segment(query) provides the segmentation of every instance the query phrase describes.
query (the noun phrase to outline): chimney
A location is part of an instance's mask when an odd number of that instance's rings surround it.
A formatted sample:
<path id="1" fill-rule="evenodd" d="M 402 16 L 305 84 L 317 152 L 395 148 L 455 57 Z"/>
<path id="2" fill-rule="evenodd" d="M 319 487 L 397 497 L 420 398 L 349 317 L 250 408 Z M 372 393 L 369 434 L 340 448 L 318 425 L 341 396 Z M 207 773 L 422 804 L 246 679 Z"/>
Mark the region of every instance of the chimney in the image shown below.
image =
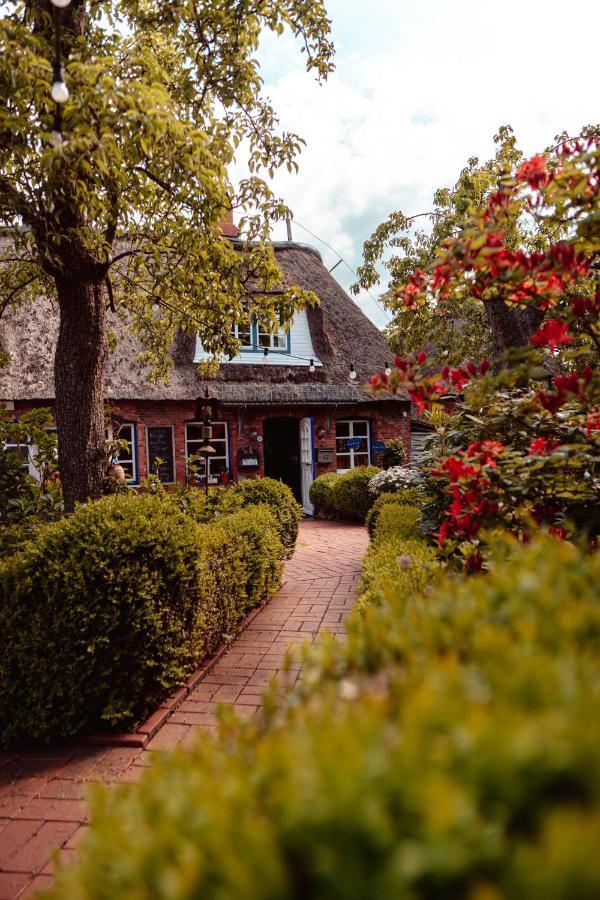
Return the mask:
<path id="1" fill-rule="evenodd" d="M 224 236 L 234 238 L 239 236 L 239 228 L 233 223 L 233 211 L 230 209 L 220 223 L 221 230 Z"/>

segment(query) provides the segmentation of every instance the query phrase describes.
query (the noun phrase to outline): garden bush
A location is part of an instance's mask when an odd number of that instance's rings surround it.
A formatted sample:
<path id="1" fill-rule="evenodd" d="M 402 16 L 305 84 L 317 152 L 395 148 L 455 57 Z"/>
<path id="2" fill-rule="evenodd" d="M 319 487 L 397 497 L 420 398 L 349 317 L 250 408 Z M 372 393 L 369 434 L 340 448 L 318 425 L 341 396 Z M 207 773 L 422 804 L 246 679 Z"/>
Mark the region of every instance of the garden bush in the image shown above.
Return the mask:
<path id="1" fill-rule="evenodd" d="M 434 590 L 410 594 L 398 583 L 387 601 L 353 617 L 361 627 L 350 633 L 346 669 L 339 680 L 321 679 L 319 689 L 302 702 L 290 703 L 264 726 L 231 723 L 215 741 L 203 739 L 192 753 L 163 755 L 145 775 L 141 784 L 95 793 L 93 827 L 80 848 L 81 861 L 60 874 L 53 898 L 64 900 L 169 896 L 170 900 L 297 898 L 416 898 L 420 900 L 542 897 L 546 900 L 592 900 L 600 891 L 600 865 L 598 861 L 600 773 L 596 646 L 599 622 L 600 558 L 544 537 L 500 560 L 486 577 L 444 578 Z"/>
<path id="2" fill-rule="evenodd" d="M 423 491 L 415 489 L 401 490 L 393 494 L 387 493 L 383 493 L 375 500 L 368 513 L 366 519 L 366 523 L 371 539 L 373 537 L 379 514 L 383 507 L 390 505 L 398 505 L 423 506 L 427 500 L 427 497 Z"/>
<path id="3" fill-rule="evenodd" d="M 232 514 L 204 527 L 179 510 L 174 499 L 164 494 L 138 496 L 130 494 L 113 496 L 79 507 L 73 515 L 47 527 L 19 553 L 0 562 L 0 729 L 3 743 L 23 739 L 47 740 L 68 737 L 99 726 L 129 727 L 145 715 L 190 673 L 191 669 L 227 635 L 247 610 L 276 588 L 282 548 L 271 511 L 262 506 Z"/>
<path id="4" fill-rule="evenodd" d="M 386 603 L 389 593 L 399 591 L 405 596 L 422 590 L 433 581 L 439 570 L 439 564 L 435 550 L 425 542 L 420 533 L 419 525 L 421 517 L 420 506 L 397 503 L 382 504 L 372 532 L 372 543 L 365 557 L 359 591 L 359 607 L 362 611 L 364 605 Z"/>
<path id="5" fill-rule="evenodd" d="M 234 498 L 239 495 L 243 507 L 265 504 L 269 506 L 276 521 L 280 539 L 285 549 L 290 553 L 294 548 L 298 532 L 299 524 L 303 516 L 302 506 L 296 501 L 290 488 L 283 482 L 267 477 L 247 479 L 224 491 L 223 496 L 226 502 L 230 502 L 229 495 L 233 492 Z"/>
<path id="6" fill-rule="evenodd" d="M 335 484 L 342 476 L 334 472 L 330 472 L 322 475 L 315 479 L 310 488 L 310 499 L 318 513 L 326 517 L 333 517 L 335 513 L 333 490 Z"/>
<path id="7" fill-rule="evenodd" d="M 406 463 L 406 445 L 403 438 L 393 438 L 385 441 L 385 449 L 382 455 L 382 467 L 386 470 L 392 467 L 401 466 Z"/>
<path id="8" fill-rule="evenodd" d="M 368 512 L 375 498 L 370 493 L 368 489 L 369 480 L 381 470 L 374 466 L 364 466 L 355 468 L 343 474 L 334 482 L 332 491 L 333 497 L 333 505 L 336 516 L 341 519 L 357 521 L 364 523 Z"/>

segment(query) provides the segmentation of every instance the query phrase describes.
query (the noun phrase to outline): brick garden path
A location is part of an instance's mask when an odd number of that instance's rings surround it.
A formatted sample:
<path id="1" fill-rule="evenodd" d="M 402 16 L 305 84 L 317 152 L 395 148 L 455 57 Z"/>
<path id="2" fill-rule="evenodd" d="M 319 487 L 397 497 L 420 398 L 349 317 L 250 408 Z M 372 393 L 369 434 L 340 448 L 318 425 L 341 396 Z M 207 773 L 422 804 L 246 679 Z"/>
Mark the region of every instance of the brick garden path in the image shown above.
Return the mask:
<path id="1" fill-rule="evenodd" d="M 57 848 L 64 859 L 73 858 L 88 821 L 86 795 L 92 782 L 137 781 L 151 761 L 153 752 L 191 744 L 198 728 L 215 728 L 215 711 L 218 703 L 230 703 L 241 715 L 254 715 L 259 707 L 262 690 L 279 671 L 284 654 L 292 646 L 316 639 L 322 628 L 343 634 L 343 622 L 353 602 L 362 559 L 368 544 L 366 529 L 354 525 L 306 520 L 301 526 L 297 547 L 291 560 L 286 563 L 283 586 L 270 604 L 261 610 L 224 656 L 151 740 L 146 749 L 97 747 L 71 744 L 31 750 L 20 754 L 0 753 L 0 900 L 29 897 L 52 884 L 52 857 Z M 292 682 L 299 676 L 298 666 L 285 675 Z"/>

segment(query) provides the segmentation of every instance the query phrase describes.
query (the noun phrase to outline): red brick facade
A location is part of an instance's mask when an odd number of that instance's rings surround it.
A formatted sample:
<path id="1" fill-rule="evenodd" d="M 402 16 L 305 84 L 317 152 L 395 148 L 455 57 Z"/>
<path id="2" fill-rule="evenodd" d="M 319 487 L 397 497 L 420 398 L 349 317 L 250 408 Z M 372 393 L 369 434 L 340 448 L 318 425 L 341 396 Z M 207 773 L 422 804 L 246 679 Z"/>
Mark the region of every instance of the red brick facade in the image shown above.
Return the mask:
<path id="1" fill-rule="evenodd" d="M 240 474 L 248 476 L 265 474 L 263 433 L 265 421 L 274 418 L 291 418 L 299 420 L 305 417 L 313 417 L 313 435 L 315 454 L 315 476 L 336 470 L 335 451 L 336 441 L 335 420 L 350 419 L 368 420 L 370 428 L 371 441 L 386 441 L 392 438 L 403 437 L 408 455 L 410 447 L 410 404 L 397 401 L 355 405 L 320 406 L 222 407 L 215 418 L 228 423 L 229 449 L 229 469 L 231 478 L 237 481 Z M 137 401 L 114 401 L 109 404 L 112 413 L 121 420 L 135 424 L 137 467 L 138 479 L 143 479 L 148 473 L 147 427 L 152 426 L 172 426 L 174 430 L 175 460 L 175 477 L 177 483 L 185 483 L 186 477 L 185 443 L 186 423 L 197 421 L 196 401 Z M 258 458 L 258 467 L 246 470 L 239 468 L 239 455 L 240 448 L 251 445 Z M 43 402 L 16 401 L 15 416 L 34 406 L 51 405 Z M 333 449 L 333 461 L 329 463 L 318 462 L 318 450 Z"/>

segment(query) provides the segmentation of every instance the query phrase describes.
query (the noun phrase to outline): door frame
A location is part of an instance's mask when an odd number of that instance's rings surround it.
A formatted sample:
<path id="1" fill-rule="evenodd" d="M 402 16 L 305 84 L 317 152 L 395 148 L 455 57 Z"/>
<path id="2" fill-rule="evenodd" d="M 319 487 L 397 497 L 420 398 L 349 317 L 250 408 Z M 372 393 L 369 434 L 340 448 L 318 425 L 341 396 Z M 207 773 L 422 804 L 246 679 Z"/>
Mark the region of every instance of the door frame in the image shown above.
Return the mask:
<path id="1" fill-rule="evenodd" d="M 310 488 L 315 478 L 315 457 L 314 434 L 314 417 L 302 417 L 299 422 L 300 452 L 300 473 L 301 485 L 302 505 L 305 515 L 314 516 L 314 507 L 310 500 Z M 304 435 L 308 436 L 308 445 L 305 447 Z"/>

